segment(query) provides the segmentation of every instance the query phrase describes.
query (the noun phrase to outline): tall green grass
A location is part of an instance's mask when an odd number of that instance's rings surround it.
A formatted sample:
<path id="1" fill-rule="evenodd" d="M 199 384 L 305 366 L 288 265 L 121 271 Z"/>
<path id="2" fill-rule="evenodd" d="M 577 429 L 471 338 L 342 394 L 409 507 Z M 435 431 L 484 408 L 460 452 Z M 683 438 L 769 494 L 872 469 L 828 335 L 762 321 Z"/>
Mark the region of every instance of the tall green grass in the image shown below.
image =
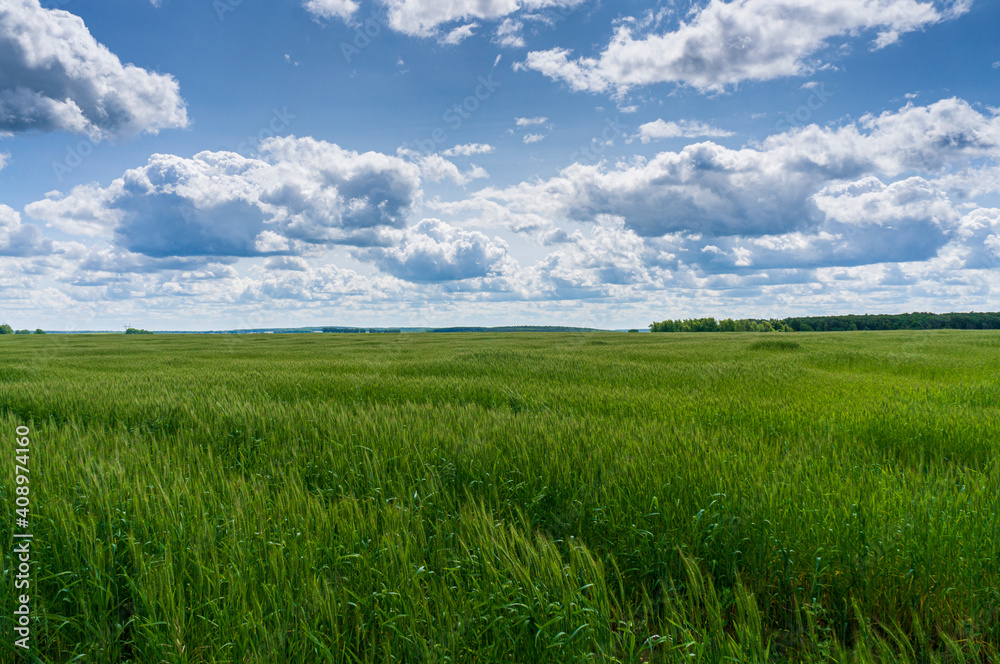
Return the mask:
<path id="1" fill-rule="evenodd" d="M 997 463 L 1000 399 L 1000 336 L 995 332 L 799 333 L 792 342 L 759 335 L 523 334 L 519 335 L 16 337 L 0 339 L 0 426 L 9 436 L 23 423 L 33 430 L 33 529 L 36 539 L 34 654 L 43 662 L 714 662 L 1000 662 L 1000 468 Z M 13 458 L 0 478 L 0 541 L 10 544 L 13 530 Z M 0 633 L 11 635 L 12 597 L 3 602 Z M 0 661 L 14 661 L 13 637 L 3 636 Z M 12 589 L 10 546 L 4 545 L 4 585 Z"/>

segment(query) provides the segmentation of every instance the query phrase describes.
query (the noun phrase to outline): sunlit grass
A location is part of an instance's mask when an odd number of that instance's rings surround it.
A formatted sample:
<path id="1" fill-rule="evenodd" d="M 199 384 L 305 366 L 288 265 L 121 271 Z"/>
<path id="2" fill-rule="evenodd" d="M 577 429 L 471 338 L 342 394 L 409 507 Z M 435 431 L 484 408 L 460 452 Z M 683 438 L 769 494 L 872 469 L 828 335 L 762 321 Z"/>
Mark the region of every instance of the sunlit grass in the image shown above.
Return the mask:
<path id="1" fill-rule="evenodd" d="M 996 662 L 1000 634 L 1000 470 L 996 461 L 1000 408 L 1000 333 L 933 332 L 755 335 L 518 334 L 514 335 L 21 336 L 0 339 L 0 424 L 10 437 L 20 423 L 33 428 L 33 531 L 37 540 L 35 653 L 45 662 L 859 662 Z M 12 541 L 13 468 L 0 475 L 0 540 Z M 10 635 L 13 600 L 3 600 L 2 633 Z M 4 545 L 4 584 L 12 588 L 10 546 Z M 4 636 L 0 661 L 12 661 L 12 639 Z"/>

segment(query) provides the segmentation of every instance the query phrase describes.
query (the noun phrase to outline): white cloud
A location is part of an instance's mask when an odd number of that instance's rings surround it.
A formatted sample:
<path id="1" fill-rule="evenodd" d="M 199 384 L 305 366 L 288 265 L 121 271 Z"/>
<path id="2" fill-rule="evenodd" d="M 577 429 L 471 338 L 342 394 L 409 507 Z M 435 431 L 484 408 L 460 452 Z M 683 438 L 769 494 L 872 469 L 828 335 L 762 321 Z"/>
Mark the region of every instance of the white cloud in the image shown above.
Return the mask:
<path id="1" fill-rule="evenodd" d="M 441 38 L 441 43 L 452 45 L 456 45 L 475 34 L 474 30 L 479 27 L 479 23 L 472 23 L 460 26 L 449 31 L 446 35 Z"/>
<path id="2" fill-rule="evenodd" d="M 233 261 L 226 259 L 207 261 L 201 257 L 177 257 L 155 258 L 125 250 L 120 247 L 89 248 L 78 265 L 74 285 L 107 285 L 108 281 L 122 279 L 124 275 L 168 273 L 173 272 L 186 272 L 189 278 L 209 278 L 202 276 L 190 276 L 207 274 L 214 278 L 235 275 L 234 268 L 224 263 Z"/>
<path id="3" fill-rule="evenodd" d="M 261 265 L 253 265 L 242 270 L 220 263 L 196 263 L 188 259 L 155 259 L 116 250 L 93 251 L 69 279 L 69 293 L 77 300 L 112 302 L 131 302 L 169 310 L 175 309 L 177 298 L 184 297 L 185 309 L 196 309 L 217 328 L 222 326 L 221 319 L 244 307 L 264 303 L 269 305 L 265 316 L 242 314 L 232 327 L 264 327 L 279 310 L 288 313 L 310 303 L 327 304 L 335 301 L 339 309 L 349 304 L 369 308 L 374 302 L 401 299 L 403 282 L 384 275 L 365 277 L 351 270 L 329 265 L 314 267 L 299 257 L 281 256 L 269 258 Z"/>
<path id="4" fill-rule="evenodd" d="M 497 28 L 495 34 L 495 42 L 502 47 L 509 48 L 522 48 L 527 45 L 522 34 L 523 26 L 523 22 L 509 18 L 505 18 Z"/>
<path id="5" fill-rule="evenodd" d="M 488 178 L 488 173 L 480 167 L 472 165 L 468 171 L 464 173 L 453 163 L 440 154 L 424 155 L 413 150 L 399 149 L 396 154 L 415 163 L 419 166 L 422 177 L 431 182 L 437 182 L 448 180 L 459 185 L 464 185 L 474 180 Z"/>
<path id="6" fill-rule="evenodd" d="M 655 140 L 674 138 L 720 137 L 733 136 L 732 132 L 716 128 L 704 123 L 694 120 L 666 121 L 659 119 L 640 126 L 638 136 L 643 144 L 647 144 Z"/>
<path id="7" fill-rule="evenodd" d="M 520 117 L 515 119 L 516 126 L 520 128 L 543 125 L 548 122 L 548 117 Z"/>
<path id="8" fill-rule="evenodd" d="M 974 269 L 991 269 L 1000 268 L 1000 209 L 992 208 L 978 208 L 971 211 L 961 218 L 951 243 L 940 253 L 962 263 L 962 267 Z"/>
<path id="9" fill-rule="evenodd" d="M 62 10 L 42 8 L 38 0 L 14 0 L 0 5 L 0 70 L 0 129 L 13 132 L 65 130 L 89 135 L 95 139 L 129 135 L 188 126 L 187 112 L 176 81 L 172 76 L 150 72 L 130 64 L 123 65 L 116 56 L 92 37 L 81 18 Z"/>
<path id="10" fill-rule="evenodd" d="M 49 192 L 44 199 L 27 205 L 24 211 L 31 217 L 46 222 L 46 225 L 72 235 L 94 237 L 111 234 L 122 218 L 123 212 L 114 206 L 114 201 L 124 196 L 124 181 L 120 179 L 107 188 L 102 188 L 95 183 L 77 186 L 67 194 L 57 191 Z"/>
<path id="11" fill-rule="evenodd" d="M 620 286 L 661 287 L 662 282 L 655 268 L 649 267 L 659 262 L 659 252 L 632 231 L 625 228 L 620 218 L 604 217 L 591 230 L 589 236 L 577 231 L 563 238 L 561 247 L 531 268 L 538 288 L 549 296 L 568 299 L 606 296 L 621 292 Z"/>
<path id="12" fill-rule="evenodd" d="M 380 236 L 387 228 L 402 228 L 420 193 L 419 167 L 400 158 L 372 152 L 360 154 L 312 138 L 271 138 L 260 145 L 260 159 L 250 159 L 231 152 L 202 152 L 189 159 L 168 155 L 153 155 L 146 166 L 130 170 L 106 188 L 90 185 L 75 188 L 65 196 L 57 192 L 25 208 L 27 213 L 66 231 L 84 234 L 113 233 L 114 242 L 125 251 L 154 258 L 212 256 L 253 256 L 272 253 L 301 253 L 313 246 L 344 244 L 363 246 L 382 241 Z"/>
<path id="13" fill-rule="evenodd" d="M 749 267 L 753 265 L 752 252 L 748 249 L 744 247 L 735 247 L 733 250 L 734 262 L 734 266 L 739 267 Z"/>
<path id="14" fill-rule="evenodd" d="M 53 242 L 45 238 L 36 226 L 22 223 L 20 213 L 6 205 L 0 204 L 0 256 L 15 257 L 23 257 L 45 255 L 51 253 L 53 248 Z"/>
<path id="15" fill-rule="evenodd" d="M 0 204 L 0 229 L 9 229 L 18 226 L 21 222 L 20 214 L 12 208 L 6 205 Z"/>
<path id="16" fill-rule="evenodd" d="M 466 144 L 458 145 L 443 152 L 441 156 L 450 157 L 462 156 L 466 157 L 481 154 L 489 154 L 494 152 L 494 146 L 487 144 L 472 143 L 474 144 Z"/>
<path id="17" fill-rule="evenodd" d="M 337 18 L 344 20 L 350 19 L 359 8 L 358 3 L 354 0 L 306 0 L 303 5 L 305 9 L 318 18 L 330 19 Z"/>
<path id="18" fill-rule="evenodd" d="M 912 177 L 886 185 L 876 176 L 868 176 L 855 182 L 829 185 L 815 195 L 812 200 L 828 219 L 856 226 L 898 227 L 913 221 L 929 221 L 941 227 L 952 226 L 959 216 L 952 202 L 941 189 L 922 177 Z"/>
<path id="19" fill-rule="evenodd" d="M 682 22 L 676 30 L 661 34 L 637 35 L 631 22 L 621 24 L 607 48 L 597 57 L 573 58 L 567 48 L 530 52 L 523 66 L 569 84 L 575 90 L 596 92 L 625 91 L 632 87 L 667 82 L 686 84 L 704 91 L 718 91 L 744 81 L 759 81 L 808 73 L 821 65 L 813 58 L 834 38 L 851 36 L 862 32 L 877 31 L 872 48 L 882 48 L 898 40 L 900 36 L 955 17 L 968 11 L 971 1 L 956 0 L 943 10 L 930 1 L 912 0 L 740 0 L 712 0 L 687 23 Z"/>
<path id="20" fill-rule="evenodd" d="M 307 272 L 310 268 L 309 264 L 303 259 L 299 257 L 287 256 L 277 256 L 269 258 L 265 261 L 264 266 L 267 270 L 286 270 L 302 272 Z"/>
<path id="21" fill-rule="evenodd" d="M 549 8 L 575 7 L 587 0 L 391 0 L 379 0 L 388 10 L 389 25 L 392 29 L 412 36 L 427 37 L 436 36 L 440 27 L 457 21 L 476 20 L 497 20 L 522 11 L 531 11 Z"/>
<path id="22" fill-rule="evenodd" d="M 509 267 L 510 260 L 508 256 L 506 243 L 498 237 L 492 239 L 480 232 L 463 230 L 436 219 L 425 219 L 412 228 L 390 232 L 395 241 L 393 246 L 362 249 L 356 251 L 357 256 L 362 260 L 373 262 L 383 271 L 404 280 L 417 283 L 428 283 L 464 280 L 497 276 Z"/>
<path id="23" fill-rule="evenodd" d="M 959 99 L 947 99 L 925 107 L 906 106 L 896 112 L 867 117 L 841 128 L 822 128 L 814 125 L 772 136 L 761 143 L 734 150 L 708 141 L 628 162 L 571 165 L 549 180 L 529 182 L 504 189 L 486 188 L 453 212 L 467 211 L 520 232 L 539 233 L 563 223 L 596 223 L 604 215 L 623 218 L 624 228 L 653 243 L 667 243 L 662 250 L 715 271 L 730 269 L 862 264 L 872 262 L 928 259 L 956 234 L 960 216 L 945 190 L 953 170 L 996 158 L 1000 144 L 1000 115 L 981 113 Z M 701 251 L 708 245 L 717 248 L 719 253 Z"/>
<path id="24" fill-rule="evenodd" d="M 544 134 L 536 131 L 524 135 L 522 140 L 524 144 L 528 145 L 540 142 L 545 139 L 552 130 L 552 126 L 547 117 L 520 117 L 515 119 L 515 123 L 518 128 L 531 128 L 544 127 Z"/>

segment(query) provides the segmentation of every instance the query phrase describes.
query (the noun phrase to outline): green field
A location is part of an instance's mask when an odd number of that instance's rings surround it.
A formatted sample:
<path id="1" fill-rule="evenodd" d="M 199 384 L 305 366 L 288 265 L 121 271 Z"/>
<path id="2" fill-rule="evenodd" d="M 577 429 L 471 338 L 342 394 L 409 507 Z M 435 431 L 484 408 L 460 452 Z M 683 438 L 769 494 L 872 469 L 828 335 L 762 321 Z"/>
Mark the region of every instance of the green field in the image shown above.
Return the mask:
<path id="1" fill-rule="evenodd" d="M 0 427 L 11 444 L 18 425 L 32 428 L 31 493 L 35 545 L 32 653 L 43 662 L 457 662 L 993 662 L 1000 646 L 1000 332 L 937 331 L 770 334 L 518 334 L 496 335 L 13 336 L 0 339 Z M 12 662 L 14 446 L 9 443 L 0 484 L 4 582 L 0 662 Z"/>

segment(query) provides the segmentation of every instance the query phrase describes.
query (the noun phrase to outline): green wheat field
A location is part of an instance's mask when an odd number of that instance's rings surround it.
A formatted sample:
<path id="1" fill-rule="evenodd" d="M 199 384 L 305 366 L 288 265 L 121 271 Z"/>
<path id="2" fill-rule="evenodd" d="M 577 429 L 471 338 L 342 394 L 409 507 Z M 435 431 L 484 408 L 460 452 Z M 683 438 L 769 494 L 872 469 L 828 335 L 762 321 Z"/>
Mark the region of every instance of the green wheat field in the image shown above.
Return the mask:
<path id="1" fill-rule="evenodd" d="M 0 339 L 0 426 L 9 445 L 0 484 L 4 583 L 0 662 L 13 662 L 14 439 L 16 426 L 30 426 L 33 553 L 31 653 L 23 661 L 180 663 L 583 662 L 787 662 L 1000 662 L 1000 333 L 987 331 L 768 334 L 525 334 L 13 336 Z"/>

